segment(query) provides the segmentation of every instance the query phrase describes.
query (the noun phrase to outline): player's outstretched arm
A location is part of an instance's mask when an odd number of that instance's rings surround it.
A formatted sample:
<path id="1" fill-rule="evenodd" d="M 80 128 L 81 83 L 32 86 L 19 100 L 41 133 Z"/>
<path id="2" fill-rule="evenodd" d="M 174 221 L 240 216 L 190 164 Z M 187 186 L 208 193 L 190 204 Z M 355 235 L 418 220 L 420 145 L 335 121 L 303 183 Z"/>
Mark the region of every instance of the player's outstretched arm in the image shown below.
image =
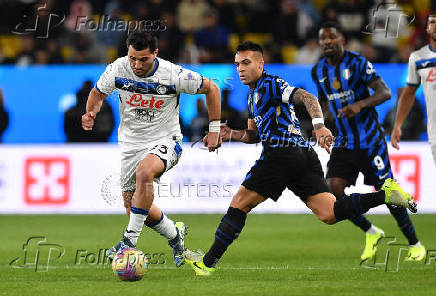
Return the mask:
<path id="1" fill-rule="evenodd" d="M 201 88 L 199 89 L 198 94 L 205 94 L 206 96 L 206 102 L 208 110 L 209 115 L 209 119 L 210 121 L 219 120 L 221 119 L 221 98 L 220 89 L 216 83 L 204 77 L 203 84 Z"/>
<path id="2" fill-rule="evenodd" d="M 297 89 L 292 98 L 294 102 L 299 103 L 303 103 L 305 106 L 307 111 L 311 117 L 314 129 L 313 130 L 318 144 L 323 148 L 330 154 L 330 147 L 334 139 L 331 131 L 324 126 L 323 115 L 322 110 L 317 98 L 312 94 L 303 89 Z"/>
<path id="3" fill-rule="evenodd" d="M 376 106 L 390 99 L 391 95 L 391 91 L 390 90 L 382 78 L 380 78 L 371 82 L 368 86 L 375 91 L 372 95 L 365 99 L 360 101 L 361 107 L 364 108 L 374 106 Z"/>
<path id="4" fill-rule="evenodd" d="M 389 89 L 384 81 L 380 78 L 379 78 L 369 83 L 369 87 L 374 90 L 374 93 L 370 96 L 362 100 L 356 102 L 352 104 L 346 106 L 338 111 L 339 112 L 338 117 L 342 117 L 350 118 L 354 116 L 359 113 L 361 109 L 378 105 L 384 102 L 389 99 L 390 99 L 391 95 L 390 89 Z"/>
<path id="5" fill-rule="evenodd" d="M 82 117 L 82 125 L 83 129 L 88 131 L 93 129 L 94 122 L 96 115 L 100 110 L 103 102 L 107 95 L 99 92 L 96 88 L 93 88 L 90 93 L 88 97 L 87 103 L 86 112 Z"/>
<path id="6" fill-rule="evenodd" d="M 224 124 L 221 125 L 221 137 L 223 141 L 236 141 L 245 143 L 250 144 L 252 144 L 260 142 L 260 139 L 258 135 L 257 128 L 257 127 L 254 120 L 250 118 L 248 120 L 247 126 L 248 125 L 247 129 L 241 130 L 233 130 Z"/>
<path id="7" fill-rule="evenodd" d="M 209 151 L 215 151 L 221 144 L 221 140 L 219 135 L 220 131 L 221 111 L 221 97 L 220 90 L 216 83 L 204 77 L 203 84 L 197 93 L 206 95 L 206 102 L 208 110 L 209 120 L 209 131 L 204 140 L 205 145 L 209 148 Z"/>
<path id="8" fill-rule="evenodd" d="M 391 143 L 394 148 L 399 149 L 399 144 L 401 137 L 401 127 L 403 123 L 410 111 L 414 103 L 415 99 L 415 93 L 418 87 L 419 86 L 415 86 L 407 85 L 403 91 L 398 101 L 396 117 L 393 129 L 391 135 Z"/>

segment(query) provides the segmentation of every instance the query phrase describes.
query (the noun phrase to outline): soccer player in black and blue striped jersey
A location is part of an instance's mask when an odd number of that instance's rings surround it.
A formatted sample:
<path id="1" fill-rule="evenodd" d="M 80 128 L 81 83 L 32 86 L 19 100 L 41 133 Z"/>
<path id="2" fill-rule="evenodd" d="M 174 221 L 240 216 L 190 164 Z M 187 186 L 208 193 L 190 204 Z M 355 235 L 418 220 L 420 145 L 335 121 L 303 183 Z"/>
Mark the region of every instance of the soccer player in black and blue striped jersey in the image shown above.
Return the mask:
<path id="1" fill-rule="evenodd" d="M 301 135 L 299 122 L 294 112 L 294 103 L 303 103 L 311 117 L 317 142 L 330 153 L 330 146 L 333 140 L 331 132 L 324 126 L 322 110 L 316 97 L 304 90 L 292 86 L 281 78 L 264 72 L 263 47 L 251 42 L 246 42 L 239 45 L 235 57 L 235 63 L 241 82 L 250 87 L 248 99 L 249 117 L 247 130 L 233 130 L 224 125 L 220 128 L 222 141 L 229 140 L 250 143 L 262 142 L 263 148 L 262 154 L 247 174 L 245 179 L 232 200 L 227 212 L 222 219 L 216 231 L 214 243 L 204 256 L 197 256 L 191 252 L 186 255 L 186 260 L 195 271 L 197 275 L 206 276 L 215 271 L 215 266 L 232 242 L 237 238 L 244 227 L 247 213 L 268 198 L 277 201 L 286 187 L 295 193 L 317 216 L 321 220 L 329 225 L 364 213 L 373 207 L 383 204 L 393 204 L 416 211 L 411 203 L 412 197 L 404 192 L 394 180 L 388 178 L 379 192 L 364 194 L 354 194 L 337 199 L 329 191 L 319 159 L 315 151 Z M 208 144 L 207 137 L 203 143 Z"/>
<path id="2" fill-rule="evenodd" d="M 344 49 L 345 41 L 339 27 L 334 23 L 324 23 L 319 30 L 319 43 L 322 48 L 324 55 L 312 69 L 312 78 L 318 89 L 319 100 L 323 106 L 329 105 L 330 112 L 334 115 L 336 130 L 336 138 L 330 159 L 327 166 L 327 181 L 332 191 L 338 199 L 344 196 L 344 189 L 350 185 L 355 185 L 359 172 L 363 172 L 365 184 L 374 186 L 378 191 L 387 178 L 393 178 L 384 131 L 379 122 L 375 106 L 382 103 L 390 98 L 390 91 L 371 63 L 358 53 L 350 51 Z M 361 257 L 362 262 L 371 258 L 375 255 L 377 242 L 384 235 L 383 231 L 370 223 L 364 216 L 360 216 L 349 219 L 366 233 L 366 245 Z M 408 260 L 414 260 L 413 250 L 416 250 L 415 246 L 420 245 L 414 227 L 405 208 L 388 207 L 391 213 L 395 218 L 403 233 L 407 238 L 411 247 L 408 256 Z M 370 95 L 369 87 L 375 92 Z"/>

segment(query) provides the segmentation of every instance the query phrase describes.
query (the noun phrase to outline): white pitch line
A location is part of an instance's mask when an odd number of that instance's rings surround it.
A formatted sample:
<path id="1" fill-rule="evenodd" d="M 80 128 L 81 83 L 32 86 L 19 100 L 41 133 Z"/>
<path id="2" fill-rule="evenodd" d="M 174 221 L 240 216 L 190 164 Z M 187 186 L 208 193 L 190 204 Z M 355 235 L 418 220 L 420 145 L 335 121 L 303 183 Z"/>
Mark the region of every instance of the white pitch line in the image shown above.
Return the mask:
<path id="1" fill-rule="evenodd" d="M 227 267 L 229 266 L 218 267 L 218 270 L 353 270 L 364 269 L 360 267 L 342 268 L 337 268 L 327 267 L 329 268 L 321 267 L 292 267 L 288 266 L 259 266 L 237 267 Z M 73 265 L 53 266 L 49 266 L 48 271 L 55 269 L 55 270 L 66 269 L 110 269 L 111 265 L 109 264 L 105 265 L 97 264 L 96 265 L 86 264 L 81 265 L 71 264 Z M 152 264 L 149 268 L 151 270 L 155 269 L 160 270 L 166 270 L 179 269 L 174 266 L 168 266 L 156 264 Z M 12 267 L 8 265 L 3 265 L 2 267 L 18 269 L 27 269 L 31 270 L 35 267 L 27 267 L 23 268 L 17 267 Z M 44 270 L 40 272 L 45 272 Z"/>

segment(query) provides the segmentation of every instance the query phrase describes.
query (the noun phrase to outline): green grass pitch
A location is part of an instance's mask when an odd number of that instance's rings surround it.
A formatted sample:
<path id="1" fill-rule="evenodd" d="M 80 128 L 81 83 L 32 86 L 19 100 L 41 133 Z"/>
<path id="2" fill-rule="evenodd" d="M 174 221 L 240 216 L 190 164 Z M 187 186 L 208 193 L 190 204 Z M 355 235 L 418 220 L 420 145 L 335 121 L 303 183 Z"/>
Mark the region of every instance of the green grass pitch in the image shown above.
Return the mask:
<path id="1" fill-rule="evenodd" d="M 173 265 L 171 251 L 165 239 L 145 227 L 137 247 L 145 253 L 156 253 L 148 273 L 140 282 L 120 282 L 112 272 L 110 265 L 83 263 L 86 254 L 90 263 L 99 249 L 108 248 L 118 241 L 128 221 L 124 215 L 0 215 L 1 242 L 0 247 L 0 295 L 216 295 L 415 295 L 436 295 L 436 242 L 435 227 L 436 215 L 412 215 L 419 238 L 428 249 L 433 250 L 431 263 L 403 262 L 404 253 L 398 245 L 381 244 L 375 268 L 359 266 L 359 257 L 364 245 L 364 234 L 349 222 L 343 222 L 334 226 L 323 225 L 314 215 L 252 215 L 248 216 L 246 226 L 240 237 L 234 242 L 222 259 L 214 276 L 207 278 L 196 277 L 188 265 L 177 270 Z M 174 221 L 183 220 L 190 226 L 186 242 L 187 246 L 194 249 L 200 248 L 205 250 L 210 246 L 221 215 L 169 215 Z M 27 246 L 27 267 L 23 267 L 23 244 L 31 236 L 43 236 L 47 239 L 45 244 L 54 244 L 64 247 L 64 256 L 58 258 L 58 251 L 53 251 L 48 270 L 44 272 L 44 265 L 47 260 L 48 246 L 39 245 L 39 272 L 35 268 L 36 244 Z M 398 228 L 392 216 L 370 215 L 370 220 L 383 229 L 387 235 L 397 238 L 397 244 L 406 244 L 406 240 Z M 75 264 L 77 252 L 80 252 L 81 264 Z M 11 267 L 9 262 L 18 257 L 22 258 Z M 386 254 L 389 254 L 387 263 L 383 264 Z"/>

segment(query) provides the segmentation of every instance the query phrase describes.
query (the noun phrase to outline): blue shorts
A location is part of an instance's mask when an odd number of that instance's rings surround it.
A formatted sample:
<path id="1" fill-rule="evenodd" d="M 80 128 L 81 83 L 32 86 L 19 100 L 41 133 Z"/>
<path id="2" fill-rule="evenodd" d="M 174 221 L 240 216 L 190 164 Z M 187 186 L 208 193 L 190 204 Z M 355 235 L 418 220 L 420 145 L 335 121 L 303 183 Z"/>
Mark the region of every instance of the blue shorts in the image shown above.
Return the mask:
<path id="1" fill-rule="evenodd" d="M 354 185 L 360 171 L 364 176 L 364 183 L 373 186 L 378 190 L 381 188 L 386 178 L 393 178 L 386 141 L 382 140 L 376 145 L 368 149 L 356 149 L 334 148 L 327 166 L 327 179 L 332 178 L 341 178 L 347 180 L 348 185 Z"/>
<path id="2" fill-rule="evenodd" d="M 325 179 L 324 174 L 318 156 L 313 148 L 301 147 L 278 147 L 276 148 L 265 148 L 260 158 L 250 170 L 242 184 L 246 188 L 255 192 L 267 198 L 277 201 L 286 187 L 306 203 L 308 197 L 316 194 L 330 191 Z"/>

